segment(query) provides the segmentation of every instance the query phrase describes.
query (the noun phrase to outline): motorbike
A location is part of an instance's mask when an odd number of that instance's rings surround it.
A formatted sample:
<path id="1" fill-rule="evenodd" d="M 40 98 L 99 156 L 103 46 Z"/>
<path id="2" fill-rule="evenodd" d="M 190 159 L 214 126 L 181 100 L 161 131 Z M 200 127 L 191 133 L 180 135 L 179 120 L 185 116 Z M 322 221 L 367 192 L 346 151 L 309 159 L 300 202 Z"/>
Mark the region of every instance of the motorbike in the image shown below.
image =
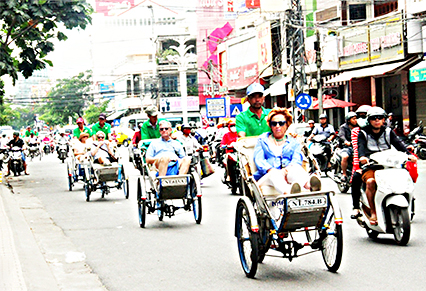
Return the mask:
<path id="1" fill-rule="evenodd" d="M 336 146 L 333 151 L 332 156 L 330 159 L 331 169 L 330 171 L 327 171 L 326 175 L 330 178 L 337 184 L 338 188 L 341 193 L 347 193 L 351 186 L 350 179 L 350 178 L 352 174 L 352 158 L 348 158 L 348 165 L 346 170 L 347 178 L 346 180 L 342 180 L 342 169 L 341 165 L 342 161 L 342 155 L 341 157 L 342 150 L 341 148 Z"/>
<path id="2" fill-rule="evenodd" d="M 404 153 L 392 149 L 375 153 L 370 156 L 370 162 L 362 166 L 363 171 L 370 169 L 376 170 L 374 174 L 377 186 L 377 188 L 374 200 L 376 208 L 377 218 L 377 225 L 370 224 L 368 220 L 371 213 L 364 184 L 361 189 L 361 212 L 363 215 L 357 218 L 357 222 L 361 227 L 365 228 L 369 237 L 375 239 L 380 233 L 388 233 L 393 234 L 395 240 L 398 245 L 405 245 L 409 242 L 411 228 L 410 227 L 410 209 L 414 215 L 414 198 L 413 194 L 414 188 L 414 183 L 417 178 L 417 176 L 407 170 L 407 166 L 408 156 Z"/>
<path id="3" fill-rule="evenodd" d="M 15 146 L 11 148 L 11 149 L 9 152 L 11 162 L 10 167 L 11 172 L 15 173 L 14 174 L 14 176 L 17 176 L 21 174 L 24 170 L 24 166 L 22 158 L 22 149 L 19 147 Z"/>
<path id="4" fill-rule="evenodd" d="M 51 146 L 50 142 L 46 141 L 43 141 L 42 144 L 42 148 L 45 155 L 46 153 L 46 155 L 52 152 Z"/>
<path id="5" fill-rule="evenodd" d="M 35 157 L 37 157 L 40 153 L 38 146 L 36 143 L 29 143 L 28 146 L 28 156 L 29 158 L 30 156 L 31 160 Z"/>
<path id="6" fill-rule="evenodd" d="M 238 167 L 238 158 L 236 149 L 232 145 L 228 145 L 225 150 L 223 161 L 223 166 L 225 170 L 224 176 L 221 181 L 230 188 L 233 195 L 236 195 L 238 189 L 241 195 L 243 194 L 241 183 L 241 174 Z"/>
<path id="7" fill-rule="evenodd" d="M 129 152 L 130 150 L 132 151 L 131 156 L 131 158 L 129 158 L 133 164 L 136 169 L 139 170 L 140 174 L 143 175 L 142 162 L 142 154 L 141 149 L 143 145 L 143 141 L 140 141 L 137 147 L 129 147 Z"/>
<path id="8" fill-rule="evenodd" d="M 426 158 L 426 136 L 420 135 L 414 140 L 415 145 L 415 149 L 414 152 L 420 159 L 425 160 Z"/>
<path id="9" fill-rule="evenodd" d="M 2 146 L 0 149 L 0 170 L 4 169 L 3 168 L 3 164 L 7 164 L 9 159 L 9 156 L 7 146 Z"/>
<path id="10" fill-rule="evenodd" d="M 58 157 L 62 162 L 63 164 L 68 154 L 68 143 L 66 141 L 60 140 L 58 143 L 57 151 Z"/>
<path id="11" fill-rule="evenodd" d="M 324 135 L 318 134 L 313 137 L 311 141 L 313 142 L 309 145 L 309 150 L 315 158 L 317 160 L 320 171 L 324 173 L 328 171 L 328 167 L 329 159 L 327 155 L 327 151 L 330 152 L 332 151 L 332 147 L 330 142 L 327 141 L 327 137 Z"/>

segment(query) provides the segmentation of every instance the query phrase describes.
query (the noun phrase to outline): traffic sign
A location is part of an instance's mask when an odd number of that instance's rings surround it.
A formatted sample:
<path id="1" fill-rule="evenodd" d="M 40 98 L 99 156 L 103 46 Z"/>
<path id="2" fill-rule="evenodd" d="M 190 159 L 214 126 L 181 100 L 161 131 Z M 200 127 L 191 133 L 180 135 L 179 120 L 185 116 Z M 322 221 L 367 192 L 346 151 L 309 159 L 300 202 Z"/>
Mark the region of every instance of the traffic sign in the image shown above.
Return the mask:
<path id="1" fill-rule="evenodd" d="M 224 98 L 207 98 L 206 101 L 206 108 L 207 118 L 219 118 L 226 117 L 226 99 Z"/>
<path id="2" fill-rule="evenodd" d="M 301 109 L 304 110 L 308 109 L 311 106 L 312 102 L 312 98 L 310 95 L 305 93 L 302 93 L 298 95 L 295 101 L 296 106 Z"/>
<path id="3" fill-rule="evenodd" d="M 243 108 L 242 104 L 231 104 L 230 107 L 230 114 L 231 118 L 233 118 L 237 116 L 238 114 L 242 112 Z"/>
<path id="4" fill-rule="evenodd" d="M 122 120 L 119 119 L 115 119 L 113 122 L 113 126 L 116 127 L 118 127 L 120 125 L 120 121 Z"/>

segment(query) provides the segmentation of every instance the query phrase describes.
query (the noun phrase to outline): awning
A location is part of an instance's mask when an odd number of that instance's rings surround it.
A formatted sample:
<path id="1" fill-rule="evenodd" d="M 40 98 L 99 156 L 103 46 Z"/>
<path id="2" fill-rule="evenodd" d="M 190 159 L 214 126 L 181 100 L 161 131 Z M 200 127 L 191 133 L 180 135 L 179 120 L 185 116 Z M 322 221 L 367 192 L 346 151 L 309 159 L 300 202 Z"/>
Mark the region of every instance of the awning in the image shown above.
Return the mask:
<path id="1" fill-rule="evenodd" d="M 283 77 L 278 81 L 272 84 L 268 89 L 264 91 L 264 96 L 270 95 L 273 96 L 283 95 L 286 94 L 286 84 L 290 82 L 291 80 L 291 78 L 287 77 Z"/>
<path id="2" fill-rule="evenodd" d="M 127 109 L 123 110 L 120 110 L 113 113 L 107 117 L 107 120 L 110 121 L 117 119 L 124 115 L 127 111 Z"/>
<path id="3" fill-rule="evenodd" d="M 360 78 L 372 76 L 378 76 L 383 75 L 392 71 L 406 64 L 406 62 L 397 62 L 399 63 L 394 63 L 390 64 L 382 65 L 351 71 L 346 71 L 339 75 L 325 82 L 326 84 L 340 82 L 344 81 L 348 81 L 355 78 Z"/>

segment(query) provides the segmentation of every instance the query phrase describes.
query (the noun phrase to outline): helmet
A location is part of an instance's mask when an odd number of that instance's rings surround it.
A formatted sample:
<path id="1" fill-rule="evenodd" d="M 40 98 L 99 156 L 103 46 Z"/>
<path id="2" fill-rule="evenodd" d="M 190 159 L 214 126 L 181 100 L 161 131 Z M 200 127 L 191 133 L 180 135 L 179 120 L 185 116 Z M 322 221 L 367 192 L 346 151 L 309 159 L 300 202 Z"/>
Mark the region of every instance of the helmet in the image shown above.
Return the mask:
<path id="1" fill-rule="evenodd" d="M 377 116 L 381 117 L 386 118 L 387 116 L 386 112 L 380 107 L 373 107 L 369 109 L 367 113 L 367 117 L 368 121 L 371 117 L 375 116 Z"/>
<path id="2" fill-rule="evenodd" d="M 183 124 L 181 127 L 182 132 L 184 129 L 190 129 L 193 127 L 189 124 Z"/>
<path id="3" fill-rule="evenodd" d="M 13 131 L 13 136 L 19 136 L 19 132 L 15 131 L 14 133 Z"/>
<path id="4" fill-rule="evenodd" d="M 309 119 L 308 124 L 309 124 L 313 123 L 312 124 L 316 123 L 312 120 L 310 120 Z"/>
<path id="5" fill-rule="evenodd" d="M 348 112 L 345 117 L 345 120 L 348 121 L 352 118 L 357 116 L 355 112 Z"/>
<path id="6" fill-rule="evenodd" d="M 389 116 L 393 116 L 393 113 L 392 112 L 387 115 Z"/>
<path id="7" fill-rule="evenodd" d="M 324 113 L 320 115 L 319 118 L 320 119 L 324 118 L 328 118 L 326 114 Z"/>
<path id="8" fill-rule="evenodd" d="M 359 113 L 364 113 L 366 114 L 371 107 L 370 105 L 361 105 L 356 111 L 357 115 Z"/>
<path id="9" fill-rule="evenodd" d="M 236 126 L 236 125 L 235 121 L 232 120 L 228 122 L 228 128 L 229 130 L 231 126 Z"/>
<path id="10" fill-rule="evenodd" d="M 190 121 L 189 124 L 192 128 L 196 128 L 196 125 L 194 121 Z"/>
<path id="11" fill-rule="evenodd" d="M 254 83 L 249 86 L 248 87 L 246 91 L 246 95 L 249 96 L 255 93 L 262 93 L 263 96 L 264 91 L 264 87 L 258 83 Z"/>
<path id="12" fill-rule="evenodd" d="M 214 127 L 215 125 L 215 124 L 212 120 L 209 124 L 210 127 Z"/>

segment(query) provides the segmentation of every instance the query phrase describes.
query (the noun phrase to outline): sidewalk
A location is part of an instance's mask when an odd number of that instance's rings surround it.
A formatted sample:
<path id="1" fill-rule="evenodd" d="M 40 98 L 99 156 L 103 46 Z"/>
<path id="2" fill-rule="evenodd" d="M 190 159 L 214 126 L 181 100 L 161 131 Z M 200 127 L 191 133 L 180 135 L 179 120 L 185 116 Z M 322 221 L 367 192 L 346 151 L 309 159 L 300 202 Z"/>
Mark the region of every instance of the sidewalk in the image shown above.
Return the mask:
<path id="1" fill-rule="evenodd" d="M 30 195 L 17 195 L 12 193 L 4 184 L 0 184 L 0 290 L 10 291 L 41 290 L 45 291 L 68 290 L 105 290 L 97 275 L 92 272 L 85 262 L 84 253 L 79 253 L 73 244 L 64 234 L 61 229 L 54 224 L 38 199 Z"/>

